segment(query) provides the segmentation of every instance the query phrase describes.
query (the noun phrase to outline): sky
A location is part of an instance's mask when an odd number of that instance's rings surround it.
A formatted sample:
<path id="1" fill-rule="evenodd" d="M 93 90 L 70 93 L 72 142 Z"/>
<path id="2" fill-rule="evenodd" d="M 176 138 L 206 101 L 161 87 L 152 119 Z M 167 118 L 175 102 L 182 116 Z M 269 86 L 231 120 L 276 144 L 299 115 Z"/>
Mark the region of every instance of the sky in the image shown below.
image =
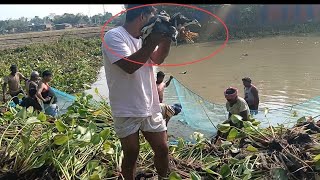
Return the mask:
<path id="1" fill-rule="evenodd" d="M 48 4 L 42 5 L 36 5 L 32 4 L 24 5 L 7 5 L 1 4 L 0 7 L 0 20 L 15 19 L 17 19 L 21 17 L 32 18 L 38 15 L 41 19 L 42 18 L 49 15 L 50 13 L 54 13 L 57 15 L 61 15 L 65 13 L 71 13 L 73 14 L 82 13 L 89 16 L 92 16 L 99 13 L 103 14 L 104 10 L 103 9 L 103 5 L 101 4 L 93 4 L 95 5 L 89 4 L 83 4 L 79 5 L 69 4 L 71 5 L 65 4 L 61 5 L 57 4 L 49 5 Z M 122 11 L 123 9 L 123 5 L 121 4 L 105 4 L 104 7 L 106 12 L 110 12 L 114 15 Z"/>

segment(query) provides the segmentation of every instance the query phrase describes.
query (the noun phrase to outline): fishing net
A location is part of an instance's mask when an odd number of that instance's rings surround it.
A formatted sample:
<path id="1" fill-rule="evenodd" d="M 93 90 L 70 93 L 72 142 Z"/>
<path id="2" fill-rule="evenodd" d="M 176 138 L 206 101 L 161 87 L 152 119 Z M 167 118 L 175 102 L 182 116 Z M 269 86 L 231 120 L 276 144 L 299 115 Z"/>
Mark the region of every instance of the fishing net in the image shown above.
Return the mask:
<path id="1" fill-rule="evenodd" d="M 181 103 L 182 107 L 182 111 L 179 115 L 172 117 L 171 121 L 178 121 L 182 123 L 196 131 L 209 135 L 213 135 L 217 131 L 215 127 L 220 123 L 226 120 L 228 116 L 228 112 L 226 111 L 225 104 L 219 104 L 211 102 L 203 98 L 185 86 L 178 80 L 174 78 L 169 87 L 166 88 L 164 96 L 164 102 L 167 104 Z M 303 116 L 308 117 L 314 117 L 320 115 L 320 96 L 314 98 L 304 102 L 290 106 L 282 107 L 284 108 L 270 109 L 266 112 L 265 109 L 260 109 L 258 114 L 253 116 L 256 119 L 260 121 L 262 126 L 274 125 L 281 124 L 291 126 L 295 124 L 297 120 Z M 75 101 L 75 97 L 71 95 L 53 88 L 52 89 L 58 98 L 58 105 L 60 109 L 60 115 L 66 112 L 68 107 Z"/>
<path id="2" fill-rule="evenodd" d="M 59 114 L 62 114 L 66 112 L 68 107 L 75 101 L 76 97 L 61 91 L 52 87 L 51 88 L 53 92 L 54 92 L 57 97 L 57 104 L 59 108 Z"/>
<path id="3" fill-rule="evenodd" d="M 227 114 L 224 105 L 212 103 L 206 100 L 200 96 L 190 90 L 182 84 L 176 79 L 172 79 L 172 80 L 170 85 L 166 88 L 164 96 L 164 100 L 166 104 L 170 104 L 179 103 L 182 105 L 182 110 L 180 114 L 176 116 L 172 117 L 171 121 L 179 121 L 187 125 L 196 131 L 202 132 L 211 134 L 216 132 L 215 126 L 219 123 L 227 119 Z"/>
<path id="4" fill-rule="evenodd" d="M 169 87 L 166 88 L 164 101 L 168 104 L 181 103 L 182 107 L 182 112 L 178 115 L 173 117 L 171 121 L 178 121 L 182 122 L 190 127 L 196 131 L 202 132 L 206 134 L 215 134 L 217 130 L 214 127 L 226 120 L 228 116 L 228 112 L 227 112 L 224 104 L 218 104 L 210 102 L 206 100 L 186 87 L 180 82 L 176 79 L 173 79 Z M 270 122 L 270 124 L 274 125 L 279 124 L 284 124 L 289 126 L 294 125 L 297 120 L 303 116 L 310 116 L 314 117 L 320 115 L 320 96 L 308 101 L 293 105 L 277 109 L 270 109 L 266 112 L 265 109 L 260 109 L 258 114 L 253 116 L 257 120 L 261 121 L 261 126 L 268 126 Z"/>

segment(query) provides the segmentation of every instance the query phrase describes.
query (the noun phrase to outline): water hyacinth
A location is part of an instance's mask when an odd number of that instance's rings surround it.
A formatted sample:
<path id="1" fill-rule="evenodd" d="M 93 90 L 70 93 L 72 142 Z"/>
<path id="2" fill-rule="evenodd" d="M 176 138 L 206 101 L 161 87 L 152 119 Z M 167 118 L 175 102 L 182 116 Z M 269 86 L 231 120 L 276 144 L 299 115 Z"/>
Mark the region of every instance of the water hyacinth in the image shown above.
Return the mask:
<path id="1" fill-rule="evenodd" d="M 113 123 L 109 105 L 105 102 L 96 102 L 91 95 L 82 94 L 78 95 L 76 100 L 68 109 L 67 113 L 54 120 L 42 113 L 33 112 L 32 108 L 26 109 L 18 106 L 14 108 L 7 108 L 1 112 L 0 127 L 0 152 L 1 156 L 0 165 L 0 179 L 35 179 L 39 178 L 52 179 L 94 179 L 119 178 L 120 174 L 123 155 L 121 148 L 120 140 L 116 137 L 113 127 Z M 245 124 L 242 128 L 221 124 L 218 130 L 223 131 L 225 139 L 219 138 L 215 144 L 206 139 L 203 134 L 196 132 L 192 135 L 193 142 L 186 142 L 180 137 L 177 144 L 170 145 L 170 174 L 169 179 L 276 179 L 313 179 L 317 177 L 320 170 L 320 149 L 318 134 L 320 130 L 317 122 L 309 118 L 299 118 L 297 125 L 289 129 L 282 126 L 276 127 L 260 128 L 254 119 L 248 121 L 243 121 L 235 115 L 232 121 Z M 153 152 L 150 146 L 142 136 L 140 136 L 140 152 L 138 160 L 138 178 L 157 176 L 153 162 Z M 8 107 L 6 103 L 2 108 Z"/>
<path id="2" fill-rule="evenodd" d="M 88 84 L 95 82 L 98 72 L 102 65 L 101 42 L 100 38 L 83 39 L 81 38 L 68 38 L 62 37 L 57 41 L 46 44 L 33 44 L 15 49 L 9 49 L 0 51 L 0 74 L 1 82 L 3 77 L 9 74 L 9 68 L 11 64 L 16 64 L 20 72 L 25 76 L 29 78 L 31 72 L 34 71 L 42 72 L 48 69 L 52 71 L 54 75 L 53 81 L 51 83 L 52 86 L 62 91 L 69 93 L 76 93 L 88 88 Z"/>
<path id="3" fill-rule="evenodd" d="M 76 101 L 69 107 L 66 113 L 55 119 L 40 113 L 33 112 L 32 108 L 25 109 L 19 106 L 15 108 L 8 106 L 9 102 L 5 104 L 0 104 L 0 179 L 15 179 L 19 180 L 40 179 L 60 179 L 64 180 L 85 179 L 97 180 L 102 179 L 116 179 L 122 176 L 120 174 L 123 155 L 120 140 L 116 137 L 109 105 L 103 101 L 94 101 L 92 95 L 86 95 L 82 93 L 77 95 Z M 170 153 L 170 180 L 181 179 L 271 179 L 319 179 L 320 164 L 319 123 L 314 119 L 305 117 L 297 118 L 297 125 L 291 128 L 286 128 L 283 124 L 275 127 L 260 128 L 258 120 L 243 121 L 240 116 L 232 115 L 231 120 L 235 125 L 244 124 L 241 128 L 227 124 L 221 124 L 217 127 L 224 135 L 213 143 L 202 134 L 196 131 L 191 137 L 192 142 L 186 142 L 181 137 L 177 139 L 178 143 L 169 145 Z M 57 42 L 45 45 L 32 45 L 19 49 L 1 51 L 0 68 L 0 76 L 8 74 L 7 61 L 17 64 L 21 72 L 26 75 L 33 70 L 53 69 L 54 79 L 52 86 L 69 93 L 80 92 L 94 80 L 101 65 L 100 39 L 67 39 L 63 38 Z M 153 162 L 153 152 L 150 146 L 142 136 L 140 136 L 140 152 L 137 164 L 138 171 L 137 178 L 151 178 L 156 176 L 156 172 Z M 264 115 L 268 114 L 267 108 Z"/>

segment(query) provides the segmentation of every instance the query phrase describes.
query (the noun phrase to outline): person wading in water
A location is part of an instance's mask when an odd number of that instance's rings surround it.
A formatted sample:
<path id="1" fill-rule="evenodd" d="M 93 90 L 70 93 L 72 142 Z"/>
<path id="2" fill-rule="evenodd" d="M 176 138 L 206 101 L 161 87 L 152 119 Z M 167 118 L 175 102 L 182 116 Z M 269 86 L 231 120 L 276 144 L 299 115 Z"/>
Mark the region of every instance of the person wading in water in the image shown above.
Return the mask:
<path id="1" fill-rule="evenodd" d="M 26 81 L 28 80 L 27 78 L 23 76 L 19 71 L 18 73 L 18 69 L 16 65 L 11 65 L 10 70 L 11 71 L 10 75 L 9 75 L 4 78 L 3 91 L 3 101 L 6 102 L 6 98 L 5 97 L 7 89 L 7 84 L 9 87 L 9 93 L 12 98 L 13 96 L 13 101 L 15 104 L 19 104 L 18 94 L 23 93 L 21 94 L 25 94 L 20 84 L 20 82 L 22 79 Z"/>
<path id="2" fill-rule="evenodd" d="M 235 126 L 238 128 L 242 128 L 243 126 L 243 124 L 242 123 L 238 124 L 234 124 L 231 120 L 231 116 L 233 115 L 237 115 L 241 116 L 243 121 L 245 121 L 249 120 L 249 109 L 248 105 L 244 99 L 238 96 L 238 91 L 236 88 L 230 87 L 225 90 L 224 95 L 227 101 L 226 104 L 226 108 L 228 112 L 228 120 L 225 121 L 221 124 L 230 124 L 231 126 Z M 218 130 L 216 135 L 215 138 L 213 138 L 212 142 L 215 144 L 219 138 L 220 137 L 222 137 L 224 139 L 228 137 L 226 136 L 230 133 L 229 132 L 225 133 L 222 133 L 222 132 Z"/>
<path id="3" fill-rule="evenodd" d="M 254 115 L 258 114 L 259 98 L 258 91 L 256 87 L 251 83 L 251 79 L 248 77 L 246 77 L 242 79 L 242 80 L 244 87 L 244 98 L 248 105 L 250 110 L 250 114 Z"/>
<path id="4" fill-rule="evenodd" d="M 170 76 L 169 80 L 164 83 L 163 81 L 165 77 L 165 74 L 161 71 L 160 70 L 157 74 L 157 79 L 156 81 L 157 87 L 159 98 L 160 103 L 163 103 L 164 89 L 169 86 L 171 81 L 173 78 L 173 76 Z"/>

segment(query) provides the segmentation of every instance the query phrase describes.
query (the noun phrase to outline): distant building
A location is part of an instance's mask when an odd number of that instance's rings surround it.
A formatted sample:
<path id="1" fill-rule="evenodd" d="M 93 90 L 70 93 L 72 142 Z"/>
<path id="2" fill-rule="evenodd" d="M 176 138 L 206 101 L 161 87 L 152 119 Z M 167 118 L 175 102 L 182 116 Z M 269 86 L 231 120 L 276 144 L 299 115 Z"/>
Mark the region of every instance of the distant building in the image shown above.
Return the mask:
<path id="1" fill-rule="evenodd" d="M 75 26 L 78 28 L 83 28 L 87 27 L 87 24 L 81 23 L 83 24 L 79 24 Z"/>
<path id="2" fill-rule="evenodd" d="M 17 28 L 13 28 L 9 30 L 9 33 L 16 33 L 17 32 Z"/>
<path id="3" fill-rule="evenodd" d="M 28 25 L 28 30 L 31 31 L 48 31 L 53 29 L 53 26 L 51 24 L 47 23 L 48 24 L 36 24 Z"/>
<path id="4" fill-rule="evenodd" d="M 67 29 L 72 28 L 72 25 L 67 23 L 64 23 L 60 24 L 55 24 L 54 26 L 56 30 Z"/>
<path id="5" fill-rule="evenodd" d="M 53 30 L 53 25 L 48 23 L 46 24 L 45 25 L 45 30 L 48 31 Z"/>

